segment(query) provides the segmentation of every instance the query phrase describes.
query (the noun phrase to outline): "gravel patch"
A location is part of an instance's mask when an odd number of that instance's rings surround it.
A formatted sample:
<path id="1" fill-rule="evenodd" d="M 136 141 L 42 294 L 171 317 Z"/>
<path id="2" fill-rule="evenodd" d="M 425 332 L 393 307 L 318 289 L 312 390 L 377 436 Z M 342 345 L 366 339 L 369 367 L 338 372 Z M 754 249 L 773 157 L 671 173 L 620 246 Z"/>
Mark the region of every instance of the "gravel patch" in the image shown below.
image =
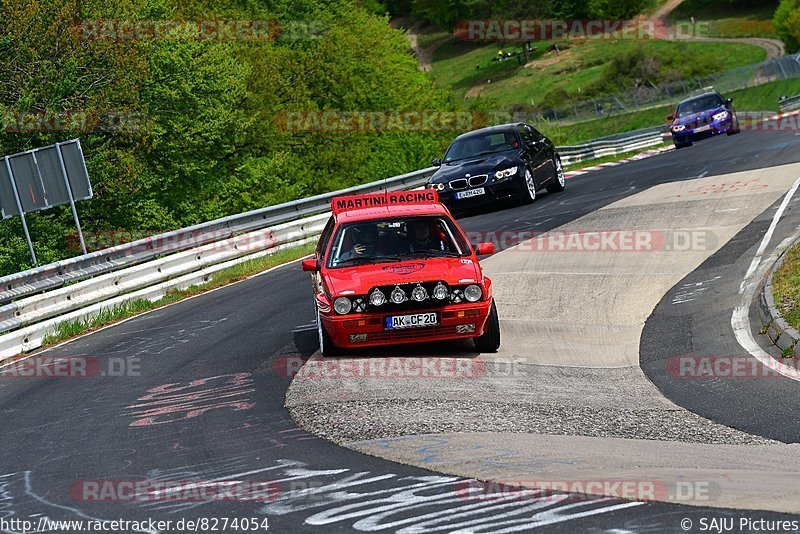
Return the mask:
<path id="1" fill-rule="evenodd" d="M 356 367 L 357 360 L 342 358 L 334 360 L 314 357 L 300 371 L 287 390 L 286 405 L 297 424 L 308 432 L 338 443 L 411 435 L 457 432 L 503 432 L 625 438 L 712 444 L 767 444 L 776 442 L 712 422 L 668 401 L 644 375 L 639 367 L 610 368 L 600 369 L 533 365 L 514 361 L 493 361 L 480 358 L 438 358 L 433 369 L 453 369 L 456 360 L 462 371 L 449 376 L 403 377 L 403 370 L 411 358 L 395 358 L 396 367 L 386 366 L 382 372 L 365 371 L 373 361 L 362 362 L 368 367 Z"/>
<path id="2" fill-rule="evenodd" d="M 598 409 L 593 407 L 544 404 L 465 402 L 423 400 L 357 401 L 334 403 L 308 404 L 290 407 L 290 413 L 299 426 L 312 433 L 340 444 L 356 441 L 411 435 L 457 432 L 503 432 L 626 438 L 711 444 L 761 445 L 777 442 L 720 425 L 682 409 L 670 410 L 617 410 L 606 407 Z"/>

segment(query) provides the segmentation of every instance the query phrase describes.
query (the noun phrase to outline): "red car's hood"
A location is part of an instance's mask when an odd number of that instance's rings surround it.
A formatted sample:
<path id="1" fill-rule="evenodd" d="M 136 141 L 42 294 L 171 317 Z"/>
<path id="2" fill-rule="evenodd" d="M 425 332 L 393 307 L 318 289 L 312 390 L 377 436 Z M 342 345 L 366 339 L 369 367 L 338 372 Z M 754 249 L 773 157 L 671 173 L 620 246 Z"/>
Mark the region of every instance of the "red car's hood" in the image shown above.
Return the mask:
<path id="1" fill-rule="evenodd" d="M 344 294 L 366 294 L 370 288 L 381 285 L 399 284 L 441 280 L 451 285 L 474 283 L 480 282 L 477 261 L 468 257 L 461 258 L 426 258 L 422 260 L 411 260 L 407 261 L 327 269 L 323 273 L 324 282 L 331 294 L 336 296 Z"/>

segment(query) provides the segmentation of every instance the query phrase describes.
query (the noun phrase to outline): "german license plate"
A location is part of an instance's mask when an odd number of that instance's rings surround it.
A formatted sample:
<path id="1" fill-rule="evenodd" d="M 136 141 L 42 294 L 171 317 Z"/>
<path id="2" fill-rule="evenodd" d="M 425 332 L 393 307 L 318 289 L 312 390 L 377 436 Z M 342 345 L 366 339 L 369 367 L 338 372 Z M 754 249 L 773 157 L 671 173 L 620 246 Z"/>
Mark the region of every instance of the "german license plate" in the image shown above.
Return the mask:
<path id="1" fill-rule="evenodd" d="M 695 129 L 696 132 L 702 132 L 710 130 L 711 126 L 709 125 L 704 125 Z"/>
<path id="2" fill-rule="evenodd" d="M 485 189 L 482 187 L 469 190 L 456 193 L 455 196 L 456 199 L 463 199 L 481 195 L 485 194 Z"/>
<path id="3" fill-rule="evenodd" d="M 407 315 L 391 316 L 386 318 L 386 329 L 397 329 L 434 326 L 438 324 L 438 318 L 436 312 L 432 312 L 428 313 L 411 314 Z"/>

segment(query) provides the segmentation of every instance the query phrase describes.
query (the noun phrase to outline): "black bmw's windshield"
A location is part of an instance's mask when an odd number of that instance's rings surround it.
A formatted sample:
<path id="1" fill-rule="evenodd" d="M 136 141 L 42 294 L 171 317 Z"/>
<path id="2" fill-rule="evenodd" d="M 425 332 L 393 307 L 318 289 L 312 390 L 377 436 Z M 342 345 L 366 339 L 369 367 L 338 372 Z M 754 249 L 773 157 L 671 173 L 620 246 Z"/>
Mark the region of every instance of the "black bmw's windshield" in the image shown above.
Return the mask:
<path id="1" fill-rule="evenodd" d="M 519 139 L 513 130 L 491 132 L 470 135 L 456 140 L 447 151 L 444 158 L 444 162 L 451 162 L 477 156 L 497 153 L 520 148 Z"/>

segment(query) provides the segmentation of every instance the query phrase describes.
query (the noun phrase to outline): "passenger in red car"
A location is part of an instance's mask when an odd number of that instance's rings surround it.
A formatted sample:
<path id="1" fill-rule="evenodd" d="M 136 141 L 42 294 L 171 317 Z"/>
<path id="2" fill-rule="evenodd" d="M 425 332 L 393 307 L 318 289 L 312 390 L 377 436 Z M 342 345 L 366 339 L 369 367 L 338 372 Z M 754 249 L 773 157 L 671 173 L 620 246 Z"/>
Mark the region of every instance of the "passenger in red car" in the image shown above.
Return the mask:
<path id="1" fill-rule="evenodd" d="M 410 222 L 410 251 L 429 250 L 447 250 L 445 243 L 436 236 L 437 232 L 432 228 L 430 221 L 420 220 Z"/>

